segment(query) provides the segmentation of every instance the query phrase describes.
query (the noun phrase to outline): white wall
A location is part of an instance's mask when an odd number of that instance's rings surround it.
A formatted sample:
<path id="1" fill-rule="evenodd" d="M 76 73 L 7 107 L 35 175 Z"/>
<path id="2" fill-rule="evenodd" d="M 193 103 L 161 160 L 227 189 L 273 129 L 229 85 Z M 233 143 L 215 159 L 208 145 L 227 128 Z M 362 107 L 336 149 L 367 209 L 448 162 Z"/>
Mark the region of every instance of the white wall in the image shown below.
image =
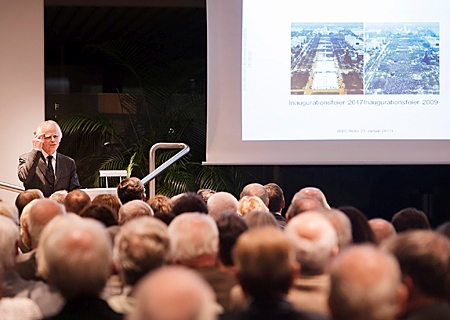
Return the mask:
<path id="1" fill-rule="evenodd" d="M 17 177 L 17 168 L 19 155 L 30 150 L 33 133 L 40 122 L 44 120 L 45 115 L 44 74 L 44 0 L 0 0 L 0 148 L 1 152 L 0 181 L 22 186 Z M 18 194 L 0 189 L 0 197 L 5 201 L 13 202 Z"/>

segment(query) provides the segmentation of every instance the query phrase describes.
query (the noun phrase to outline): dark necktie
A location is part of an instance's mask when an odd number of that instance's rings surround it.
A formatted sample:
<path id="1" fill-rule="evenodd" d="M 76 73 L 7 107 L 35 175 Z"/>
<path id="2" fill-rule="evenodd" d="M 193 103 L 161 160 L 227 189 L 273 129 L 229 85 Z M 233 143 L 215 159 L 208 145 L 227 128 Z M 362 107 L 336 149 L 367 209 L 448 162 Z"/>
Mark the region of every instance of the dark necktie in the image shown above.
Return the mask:
<path id="1" fill-rule="evenodd" d="M 47 156 L 48 161 L 47 165 L 48 165 L 49 174 L 50 178 L 50 182 L 52 186 L 53 189 L 54 185 L 54 180 L 55 178 L 54 171 L 52 163 L 53 156 L 49 155 L 50 156 Z"/>

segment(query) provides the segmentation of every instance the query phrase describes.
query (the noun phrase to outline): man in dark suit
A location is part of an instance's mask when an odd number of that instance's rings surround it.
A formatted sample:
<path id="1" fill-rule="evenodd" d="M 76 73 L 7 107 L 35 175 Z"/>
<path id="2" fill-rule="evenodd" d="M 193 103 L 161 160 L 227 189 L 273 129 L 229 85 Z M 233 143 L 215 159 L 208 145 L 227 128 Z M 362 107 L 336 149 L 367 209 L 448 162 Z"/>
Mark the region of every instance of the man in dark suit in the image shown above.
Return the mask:
<path id="1" fill-rule="evenodd" d="M 72 191 L 81 187 L 77 176 L 75 161 L 71 158 L 56 152 L 62 137 L 62 133 L 60 128 L 56 122 L 49 120 L 41 123 L 38 127 L 35 135 L 32 141 L 33 149 L 31 152 L 23 154 L 19 158 L 18 175 L 19 179 L 23 182 L 25 189 L 38 189 L 42 191 L 45 197 L 49 197 L 54 192 L 60 190 Z"/>

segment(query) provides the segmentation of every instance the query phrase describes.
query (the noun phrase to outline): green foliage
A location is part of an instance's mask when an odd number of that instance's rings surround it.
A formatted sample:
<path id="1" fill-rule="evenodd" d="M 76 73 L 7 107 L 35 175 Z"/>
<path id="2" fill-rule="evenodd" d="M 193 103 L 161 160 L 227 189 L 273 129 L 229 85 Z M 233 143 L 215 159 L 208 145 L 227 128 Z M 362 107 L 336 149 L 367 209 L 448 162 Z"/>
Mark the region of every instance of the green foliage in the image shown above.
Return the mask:
<path id="1" fill-rule="evenodd" d="M 99 183 L 98 170 L 118 170 L 127 169 L 127 174 L 141 178 L 148 174 L 149 152 L 152 145 L 159 142 L 183 142 L 190 146 L 191 152 L 161 174 L 156 180 L 156 192 L 169 196 L 188 191 L 195 191 L 200 188 L 210 188 L 219 191 L 228 191 L 238 195 L 244 180 L 243 174 L 233 167 L 222 167 L 200 166 L 205 157 L 206 131 L 206 109 L 205 94 L 196 90 L 192 85 L 196 76 L 204 72 L 204 62 L 174 60 L 168 61 L 138 43 L 125 41 L 113 41 L 102 45 L 90 46 L 88 50 L 104 56 L 112 67 L 124 68 L 134 78 L 138 88 L 137 93 L 117 93 L 120 103 L 121 113 L 117 115 L 96 113 L 92 114 L 71 114 L 60 117 L 58 121 L 64 134 L 64 143 L 68 149 L 77 150 L 80 179 L 85 187 L 97 187 Z M 156 161 L 157 168 L 177 151 L 163 150 L 157 152 Z"/>

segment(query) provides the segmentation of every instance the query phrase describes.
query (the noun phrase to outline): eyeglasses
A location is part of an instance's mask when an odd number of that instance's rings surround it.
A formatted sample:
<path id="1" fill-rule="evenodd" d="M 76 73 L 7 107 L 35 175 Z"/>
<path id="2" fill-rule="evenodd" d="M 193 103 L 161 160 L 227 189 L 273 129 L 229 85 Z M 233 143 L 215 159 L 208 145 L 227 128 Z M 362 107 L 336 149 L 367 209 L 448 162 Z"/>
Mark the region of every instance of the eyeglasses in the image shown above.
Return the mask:
<path id="1" fill-rule="evenodd" d="M 44 135 L 44 139 L 48 140 L 52 138 L 56 139 L 55 140 L 59 139 L 59 135 L 55 134 L 53 135 Z"/>

